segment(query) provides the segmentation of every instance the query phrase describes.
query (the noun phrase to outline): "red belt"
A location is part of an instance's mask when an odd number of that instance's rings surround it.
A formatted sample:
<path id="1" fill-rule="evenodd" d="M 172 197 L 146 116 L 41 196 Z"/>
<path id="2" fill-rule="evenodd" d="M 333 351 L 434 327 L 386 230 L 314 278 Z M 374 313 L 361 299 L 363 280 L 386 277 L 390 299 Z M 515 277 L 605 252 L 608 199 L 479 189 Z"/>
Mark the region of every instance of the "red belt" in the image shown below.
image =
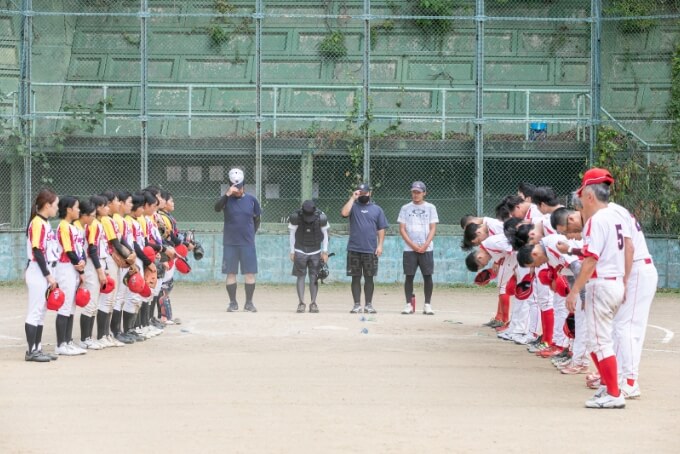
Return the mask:
<path id="1" fill-rule="evenodd" d="M 601 279 L 607 280 L 611 280 L 614 281 L 618 279 L 617 277 L 605 277 Z"/>
<path id="2" fill-rule="evenodd" d="M 652 264 L 652 259 L 650 258 L 645 258 L 644 261 L 645 264 Z"/>

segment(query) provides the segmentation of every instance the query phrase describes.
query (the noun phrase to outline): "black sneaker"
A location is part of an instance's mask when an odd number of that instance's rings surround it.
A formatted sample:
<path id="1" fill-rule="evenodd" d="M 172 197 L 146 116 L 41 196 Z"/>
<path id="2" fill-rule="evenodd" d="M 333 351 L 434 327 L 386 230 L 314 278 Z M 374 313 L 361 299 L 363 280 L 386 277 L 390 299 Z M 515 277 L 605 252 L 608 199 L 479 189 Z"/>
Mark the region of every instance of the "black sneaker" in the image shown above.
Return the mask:
<path id="1" fill-rule="evenodd" d="M 355 304 L 350 313 L 357 314 L 362 313 L 362 308 L 360 304 Z"/>
<path id="2" fill-rule="evenodd" d="M 41 351 L 37 351 L 29 352 L 27 351 L 25 354 L 25 361 L 34 362 L 50 362 L 51 360 L 50 358 Z"/>
<path id="3" fill-rule="evenodd" d="M 165 324 L 159 320 L 154 317 L 152 317 L 149 321 L 150 325 L 151 325 L 159 329 L 163 329 L 165 328 Z"/>
<path id="4" fill-rule="evenodd" d="M 244 306 L 243 310 L 246 312 L 250 312 L 254 313 L 258 311 L 252 302 L 247 302 Z"/>
<path id="5" fill-rule="evenodd" d="M 128 337 L 132 339 L 136 342 L 141 342 L 146 341 L 145 337 L 139 334 L 133 329 L 125 333 Z"/>
<path id="6" fill-rule="evenodd" d="M 135 340 L 129 336 L 124 333 L 120 332 L 121 333 L 117 333 L 113 336 L 120 342 L 121 342 L 125 344 L 131 344 L 135 343 Z"/>
<path id="7" fill-rule="evenodd" d="M 319 309 L 316 303 L 314 302 L 313 301 L 310 305 L 309 310 L 310 313 L 318 313 L 319 311 Z"/>
<path id="8" fill-rule="evenodd" d="M 372 314 L 376 314 L 377 312 L 373 307 L 371 303 L 369 303 L 365 305 L 364 309 L 364 313 Z"/>
<path id="9" fill-rule="evenodd" d="M 304 313 L 306 310 L 306 306 L 304 303 L 300 302 L 297 307 L 296 313 Z M 311 307 L 310 310 L 311 312 Z"/>
<path id="10" fill-rule="evenodd" d="M 48 353 L 41 351 L 43 350 L 38 350 L 38 353 L 49 358 L 49 360 L 54 361 L 58 360 L 59 358 L 56 354 Z"/>
<path id="11" fill-rule="evenodd" d="M 236 312 L 239 310 L 238 303 L 234 301 L 232 302 L 230 302 L 228 308 L 227 307 L 227 312 Z"/>

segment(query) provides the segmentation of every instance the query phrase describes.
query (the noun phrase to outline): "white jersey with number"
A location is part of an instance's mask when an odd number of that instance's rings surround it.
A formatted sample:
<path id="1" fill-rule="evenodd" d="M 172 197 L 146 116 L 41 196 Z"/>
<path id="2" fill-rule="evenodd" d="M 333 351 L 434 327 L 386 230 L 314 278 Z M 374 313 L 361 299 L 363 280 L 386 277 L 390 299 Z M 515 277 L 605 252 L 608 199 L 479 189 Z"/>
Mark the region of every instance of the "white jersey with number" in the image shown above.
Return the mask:
<path id="1" fill-rule="evenodd" d="M 624 277 L 625 270 L 624 237 L 630 236 L 630 222 L 621 213 L 609 207 L 598 210 L 586 223 L 583 230 L 583 239 L 584 243 L 583 256 L 594 258 L 597 262 L 592 278 L 603 278 Z"/>
<path id="2" fill-rule="evenodd" d="M 481 243 L 480 247 L 489 254 L 494 262 L 500 262 L 513 252 L 512 247 L 504 234 L 500 234 L 496 235 L 490 236 Z"/>
<path id="3" fill-rule="evenodd" d="M 630 220 L 630 225 L 629 227 L 634 248 L 634 254 L 633 261 L 648 259 L 652 257 L 647 246 L 645 237 L 643 233 L 640 225 L 636 218 L 624 207 L 615 203 L 610 203 L 607 205 L 614 210 L 620 213 L 621 216 Z"/>

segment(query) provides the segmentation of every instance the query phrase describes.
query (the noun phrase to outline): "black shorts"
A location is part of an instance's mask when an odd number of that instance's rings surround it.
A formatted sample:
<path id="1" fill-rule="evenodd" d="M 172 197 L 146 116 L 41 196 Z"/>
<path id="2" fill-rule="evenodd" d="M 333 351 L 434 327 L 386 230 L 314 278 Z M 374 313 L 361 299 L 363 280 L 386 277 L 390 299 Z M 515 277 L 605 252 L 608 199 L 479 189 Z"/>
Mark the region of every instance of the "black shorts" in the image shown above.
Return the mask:
<path id="1" fill-rule="evenodd" d="M 316 276 L 321 265 L 321 252 L 310 255 L 306 255 L 296 251 L 294 255 L 294 259 L 292 271 L 292 276 L 304 276 L 307 272 L 311 278 Z"/>
<path id="2" fill-rule="evenodd" d="M 419 266 L 422 274 L 423 275 L 432 275 L 434 271 L 434 258 L 433 251 L 428 251 L 421 254 L 413 251 L 403 251 L 403 273 L 408 276 L 417 274 L 416 273 Z"/>
<path id="3" fill-rule="evenodd" d="M 376 276 L 378 271 L 378 256 L 373 253 L 363 253 L 351 251 L 347 251 L 347 275 L 350 276 L 370 276 L 368 277 Z"/>

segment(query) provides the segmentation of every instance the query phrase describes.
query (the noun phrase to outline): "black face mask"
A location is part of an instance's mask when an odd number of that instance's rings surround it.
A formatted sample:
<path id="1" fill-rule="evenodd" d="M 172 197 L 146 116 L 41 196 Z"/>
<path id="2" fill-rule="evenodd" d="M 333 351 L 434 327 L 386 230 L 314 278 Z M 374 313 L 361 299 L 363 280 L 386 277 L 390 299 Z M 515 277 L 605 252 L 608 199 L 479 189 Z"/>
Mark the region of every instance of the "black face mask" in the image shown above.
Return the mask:
<path id="1" fill-rule="evenodd" d="M 357 200 L 359 201 L 359 203 L 365 204 L 369 202 L 370 200 L 370 196 L 366 195 L 360 195 Z"/>

